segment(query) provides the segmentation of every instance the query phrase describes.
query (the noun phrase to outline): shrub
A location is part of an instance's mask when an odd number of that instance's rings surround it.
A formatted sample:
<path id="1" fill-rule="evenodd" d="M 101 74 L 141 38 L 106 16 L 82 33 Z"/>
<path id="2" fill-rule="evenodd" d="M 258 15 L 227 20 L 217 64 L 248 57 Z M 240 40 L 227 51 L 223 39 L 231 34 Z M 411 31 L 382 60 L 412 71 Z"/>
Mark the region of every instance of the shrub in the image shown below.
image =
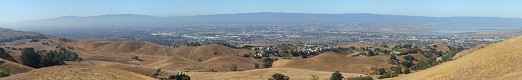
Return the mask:
<path id="1" fill-rule="evenodd" d="M 392 74 L 386 73 L 377 77 L 379 79 L 389 78 L 399 76 L 396 74 Z"/>
<path id="2" fill-rule="evenodd" d="M 390 60 L 398 60 L 395 55 L 390 55 Z"/>
<path id="3" fill-rule="evenodd" d="M 408 56 L 404 56 L 403 58 L 408 61 L 412 61 L 416 59 L 412 56 L 410 55 L 406 55 Z"/>
<path id="4" fill-rule="evenodd" d="M 255 63 L 255 68 L 258 69 L 260 68 L 260 65 L 257 63 Z"/>
<path id="5" fill-rule="evenodd" d="M 190 80 L 190 76 L 187 75 L 183 73 L 177 73 L 179 74 L 169 76 L 168 78 L 162 78 L 159 80 Z"/>
<path id="6" fill-rule="evenodd" d="M 237 65 L 233 64 L 231 66 L 231 71 L 237 71 Z"/>
<path id="7" fill-rule="evenodd" d="M 374 70 L 374 74 L 379 75 L 381 75 L 387 72 L 385 70 L 384 68 L 378 68 L 376 69 L 372 69 Z"/>
<path id="8" fill-rule="evenodd" d="M 282 74 L 277 73 L 271 76 L 273 77 L 268 79 L 270 80 L 289 80 L 290 78 L 289 77 Z"/>
<path id="9" fill-rule="evenodd" d="M 342 80 L 344 78 L 340 72 L 338 71 L 334 71 L 336 72 L 332 73 L 332 76 L 331 74 L 330 80 Z"/>
<path id="10" fill-rule="evenodd" d="M 274 60 L 270 58 L 264 58 L 263 61 L 263 68 L 270 68 L 271 67 L 273 62 L 274 62 Z"/>
<path id="11" fill-rule="evenodd" d="M 0 48 L 0 58 L 13 62 L 16 62 L 16 60 L 10 55 L 2 48 Z"/>
<path id="12" fill-rule="evenodd" d="M 413 68 L 410 69 L 417 70 L 423 70 L 429 68 L 438 64 L 439 62 L 436 61 L 435 58 L 431 58 L 425 61 L 422 61 L 418 63 L 411 67 Z"/>
<path id="13" fill-rule="evenodd" d="M 402 65 L 408 68 L 412 67 L 414 65 L 413 62 L 409 61 L 404 61 L 406 62 L 401 62 L 401 66 Z"/>
<path id="14" fill-rule="evenodd" d="M 139 60 L 139 57 L 137 56 L 132 56 L 131 59 L 134 60 Z"/>
<path id="15" fill-rule="evenodd" d="M 366 76 L 362 77 L 364 76 L 361 76 L 357 77 L 349 77 L 344 80 L 372 80 L 374 79 L 370 76 Z"/>
<path id="16" fill-rule="evenodd" d="M 408 74 L 411 73 L 410 69 L 406 68 L 403 72 L 404 74 Z"/>
<path id="17" fill-rule="evenodd" d="M 397 66 L 393 66 L 389 68 L 391 69 L 389 70 L 391 70 L 396 74 L 402 74 L 402 70 L 401 67 Z"/>
<path id="18" fill-rule="evenodd" d="M 309 80 L 319 80 L 319 77 L 316 75 L 310 75 L 313 77 Z"/>
<path id="19" fill-rule="evenodd" d="M 10 71 L 0 71 L 0 78 L 10 76 Z"/>

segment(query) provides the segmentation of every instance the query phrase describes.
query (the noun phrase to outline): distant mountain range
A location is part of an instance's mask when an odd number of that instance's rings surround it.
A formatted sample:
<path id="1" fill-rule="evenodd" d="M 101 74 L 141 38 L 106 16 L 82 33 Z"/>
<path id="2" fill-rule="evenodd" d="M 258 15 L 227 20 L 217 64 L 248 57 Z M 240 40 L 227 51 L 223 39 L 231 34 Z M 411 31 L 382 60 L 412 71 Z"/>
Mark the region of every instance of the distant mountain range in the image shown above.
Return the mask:
<path id="1" fill-rule="evenodd" d="M 85 17 L 71 16 L 67 16 L 50 19 L 27 21 L 5 24 L 1 26 L 14 27 L 62 27 L 95 26 L 131 25 L 166 25 L 189 24 L 313 24 L 317 23 L 330 24 L 351 24 L 355 23 L 362 24 L 376 24 L 374 23 L 383 24 L 472 24 L 495 25 L 522 25 L 522 18 L 507 18 L 485 17 L 433 17 L 415 16 L 393 15 L 370 14 L 366 13 L 329 14 L 319 14 L 297 13 L 282 13 L 265 12 L 261 13 L 251 13 L 229 14 L 206 15 L 194 16 L 184 16 L 162 17 L 157 17 L 144 15 L 130 14 L 115 14 Z"/>

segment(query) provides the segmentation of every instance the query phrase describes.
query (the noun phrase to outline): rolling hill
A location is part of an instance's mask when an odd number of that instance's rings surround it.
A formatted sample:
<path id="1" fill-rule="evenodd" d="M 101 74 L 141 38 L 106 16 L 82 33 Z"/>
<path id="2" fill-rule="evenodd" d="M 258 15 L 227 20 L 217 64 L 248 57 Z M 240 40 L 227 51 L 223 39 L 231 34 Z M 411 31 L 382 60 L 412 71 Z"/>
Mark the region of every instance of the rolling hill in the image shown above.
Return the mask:
<path id="1" fill-rule="evenodd" d="M 102 67 L 83 67 L 75 66 L 77 67 L 69 66 L 54 66 L 52 67 L 48 67 L 39 69 L 29 72 L 14 75 L 3 78 L 1 79 L 4 80 L 157 80 L 154 78 L 143 75 L 127 71 L 117 69 Z"/>
<path id="2" fill-rule="evenodd" d="M 244 49 L 237 49 L 228 47 L 223 45 L 217 44 L 212 44 L 210 45 L 206 45 L 194 47 L 190 46 L 187 46 L 179 47 L 169 52 L 170 53 L 173 55 L 183 57 L 189 59 L 208 59 L 213 58 L 219 56 L 227 55 L 240 56 L 244 54 L 253 53 L 254 53 L 253 51 Z"/>
<path id="3" fill-rule="evenodd" d="M 522 52 L 521 54 L 522 47 L 519 45 L 522 45 L 522 36 L 518 36 L 495 44 L 490 45 L 478 50 L 472 52 L 455 60 L 444 63 L 422 71 L 395 78 L 393 79 L 400 80 L 477 80 L 481 79 L 494 80 L 507 80 L 522 79 L 522 70 L 519 68 L 522 68 Z"/>
<path id="4" fill-rule="evenodd" d="M 27 66 L 12 62 L 7 60 L 1 59 L 0 60 L 0 70 L 7 71 L 8 71 L 12 74 L 17 74 L 27 72 L 34 70 L 34 68 L 28 67 Z"/>
<path id="5" fill-rule="evenodd" d="M 185 73 L 190 76 L 191 76 L 192 79 L 199 80 L 231 80 L 235 79 L 240 80 L 267 80 L 265 79 L 270 78 L 273 74 L 278 73 L 283 74 L 287 76 L 292 80 L 308 80 L 312 78 L 312 75 L 316 75 L 318 76 L 320 80 L 326 80 L 330 77 L 333 72 L 321 71 L 310 70 L 306 69 L 286 68 L 269 68 L 265 69 L 259 69 L 242 71 L 228 72 L 189 72 Z M 352 73 L 341 73 L 346 77 L 350 77 L 367 76 L 363 74 Z"/>
<path id="6" fill-rule="evenodd" d="M 31 32 L 17 31 L 10 29 L 4 28 L 0 28 L 0 43 L 16 41 L 16 40 L 29 39 L 46 39 L 50 37 L 43 34 L 35 32 Z"/>
<path id="7" fill-rule="evenodd" d="M 349 73 L 356 73 L 367 74 L 372 72 L 371 68 L 375 67 L 382 68 L 388 68 L 393 65 L 387 63 L 389 62 L 387 61 L 388 57 L 387 56 L 365 57 L 349 57 L 344 55 L 340 55 L 336 53 L 331 52 L 327 52 L 310 58 L 292 60 L 283 65 L 279 64 L 276 66 L 280 66 L 290 68 L 296 68 L 313 70 L 324 71 L 330 71 L 328 72 L 339 71 Z"/>

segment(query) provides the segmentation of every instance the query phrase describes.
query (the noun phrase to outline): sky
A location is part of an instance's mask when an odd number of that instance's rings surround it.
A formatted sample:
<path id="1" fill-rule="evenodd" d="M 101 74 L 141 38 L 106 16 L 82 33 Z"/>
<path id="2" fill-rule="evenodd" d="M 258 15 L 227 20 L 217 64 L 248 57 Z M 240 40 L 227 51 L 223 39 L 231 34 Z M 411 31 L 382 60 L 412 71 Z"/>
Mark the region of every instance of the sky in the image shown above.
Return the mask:
<path id="1" fill-rule="evenodd" d="M 522 18 L 522 0 L 0 0 L 0 23 L 8 23 L 22 21 L 54 18 L 62 16 L 92 16 L 110 14 L 137 14 L 163 17 L 170 16 L 188 16 L 201 15 L 224 14 L 267 12 L 302 13 L 331 14 L 354 13 L 362 13 L 385 14 L 399 15 L 422 16 L 441 17 L 464 16 L 487 17 Z"/>

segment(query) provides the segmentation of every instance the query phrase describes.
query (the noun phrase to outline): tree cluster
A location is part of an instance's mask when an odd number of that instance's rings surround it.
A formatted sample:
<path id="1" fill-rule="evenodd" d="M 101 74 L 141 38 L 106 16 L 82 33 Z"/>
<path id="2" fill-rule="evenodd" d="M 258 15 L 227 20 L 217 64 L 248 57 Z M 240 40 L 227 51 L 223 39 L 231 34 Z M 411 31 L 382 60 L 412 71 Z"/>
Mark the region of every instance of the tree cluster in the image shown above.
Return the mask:
<path id="1" fill-rule="evenodd" d="M 75 53 L 67 51 L 61 50 L 60 52 L 56 51 L 49 51 L 37 52 L 33 49 L 35 48 L 24 48 L 22 51 L 22 55 L 20 56 L 22 64 L 30 67 L 37 68 L 47 67 L 57 65 L 63 65 L 66 63 L 63 61 L 74 61 L 78 59 L 78 55 Z M 47 53 L 44 53 L 45 52 Z"/>

